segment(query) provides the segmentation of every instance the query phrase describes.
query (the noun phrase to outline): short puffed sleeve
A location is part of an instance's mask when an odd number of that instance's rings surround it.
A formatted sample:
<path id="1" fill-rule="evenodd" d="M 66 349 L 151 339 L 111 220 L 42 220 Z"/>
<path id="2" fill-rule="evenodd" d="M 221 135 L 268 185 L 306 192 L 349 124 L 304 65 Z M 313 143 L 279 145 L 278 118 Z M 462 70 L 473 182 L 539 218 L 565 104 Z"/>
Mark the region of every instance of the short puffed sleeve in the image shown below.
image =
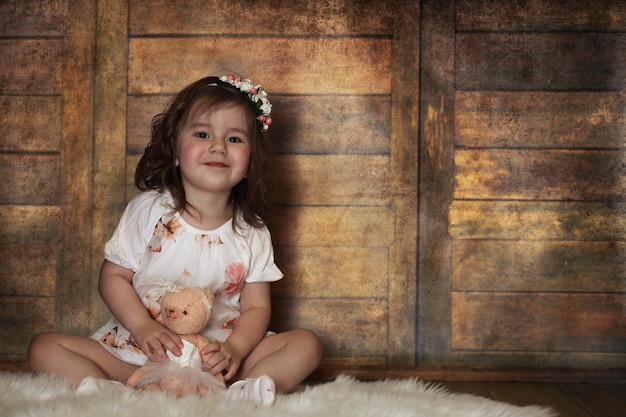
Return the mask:
<path id="1" fill-rule="evenodd" d="M 246 282 L 273 282 L 282 279 L 283 274 L 275 263 L 273 246 L 270 233 L 267 227 L 257 228 L 249 227 L 247 231 L 248 235 L 248 242 L 250 249 L 250 268 Z"/>
<path id="2" fill-rule="evenodd" d="M 134 271 L 138 270 L 140 262 L 154 231 L 155 226 L 160 218 L 171 209 L 172 200 L 169 194 L 151 190 L 140 193 L 129 202 L 112 237 L 105 245 L 104 253 L 105 259 L 116 264 Z"/>

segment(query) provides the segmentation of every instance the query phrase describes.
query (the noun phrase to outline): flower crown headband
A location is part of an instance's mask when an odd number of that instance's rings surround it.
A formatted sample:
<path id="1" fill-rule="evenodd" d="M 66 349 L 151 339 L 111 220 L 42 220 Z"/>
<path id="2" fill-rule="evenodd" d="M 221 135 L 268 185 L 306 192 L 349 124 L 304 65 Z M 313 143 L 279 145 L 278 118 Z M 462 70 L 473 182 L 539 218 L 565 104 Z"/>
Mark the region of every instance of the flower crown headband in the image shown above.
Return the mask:
<path id="1" fill-rule="evenodd" d="M 224 85 L 230 88 L 233 88 L 240 92 L 252 105 L 255 111 L 261 132 L 266 132 L 272 123 L 271 112 L 272 105 L 268 99 L 267 94 L 261 85 L 255 85 L 248 79 L 244 79 L 231 73 L 220 77 L 218 85 Z"/>

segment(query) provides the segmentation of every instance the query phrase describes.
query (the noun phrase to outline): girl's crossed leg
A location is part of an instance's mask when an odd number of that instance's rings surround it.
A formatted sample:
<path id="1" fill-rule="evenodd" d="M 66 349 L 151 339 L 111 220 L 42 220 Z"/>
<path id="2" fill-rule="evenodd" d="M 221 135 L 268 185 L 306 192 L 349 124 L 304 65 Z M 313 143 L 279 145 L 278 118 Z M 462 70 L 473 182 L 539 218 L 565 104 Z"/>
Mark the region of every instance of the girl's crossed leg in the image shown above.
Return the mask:
<path id="1" fill-rule="evenodd" d="M 125 384 L 130 376 L 138 367 L 120 360 L 108 351 L 97 341 L 90 338 L 65 334 L 48 332 L 37 335 L 31 343 L 28 353 L 28 362 L 31 370 L 37 373 L 47 373 L 67 377 L 76 388 L 84 378 L 89 376 L 93 377 L 118 381 Z"/>
<path id="2" fill-rule="evenodd" d="M 306 329 L 300 329 L 271 335 L 264 338 L 243 362 L 234 379 L 254 378 L 263 375 L 268 375 L 274 381 L 277 392 L 288 393 L 294 389 L 319 366 L 322 356 L 322 346 L 316 334 Z"/>

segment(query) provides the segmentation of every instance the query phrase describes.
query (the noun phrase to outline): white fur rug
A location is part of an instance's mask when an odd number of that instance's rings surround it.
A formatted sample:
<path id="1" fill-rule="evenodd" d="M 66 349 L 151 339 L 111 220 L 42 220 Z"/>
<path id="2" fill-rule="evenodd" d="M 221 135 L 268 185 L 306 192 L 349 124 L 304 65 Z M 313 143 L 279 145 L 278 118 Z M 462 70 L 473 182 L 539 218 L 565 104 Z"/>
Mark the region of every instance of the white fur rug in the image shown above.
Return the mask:
<path id="1" fill-rule="evenodd" d="M 252 404 L 231 402 L 215 397 L 188 397 L 180 399 L 160 393 L 122 392 L 114 390 L 100 392 L 96 394 L 77 394 L 65 381 L 45 376 L 33 376 L 28 373 L 16 373 L 0 372 L 0 416 L 7 417 L 21 416 L 70 417 L 172 417 L 176 416 L 185 417 L 205 416 L 210 417 L 248 417 L 316 416 L 395 417 L 411 416 L 420 417 L 477 417 L 481 416 L 516 417 L 546 417 L 555 415 L 548 409 L 534 406 L 519 407 L 466 394 L 453 394 L 440 387 L 415 379 L 362 382 L 346 376 L 340 376 L 335 381 L 320 385 L 309 386 L 298 392 L 287 395 L 278 395 L 274 405 L 266 408 L 256 407 Z"/>

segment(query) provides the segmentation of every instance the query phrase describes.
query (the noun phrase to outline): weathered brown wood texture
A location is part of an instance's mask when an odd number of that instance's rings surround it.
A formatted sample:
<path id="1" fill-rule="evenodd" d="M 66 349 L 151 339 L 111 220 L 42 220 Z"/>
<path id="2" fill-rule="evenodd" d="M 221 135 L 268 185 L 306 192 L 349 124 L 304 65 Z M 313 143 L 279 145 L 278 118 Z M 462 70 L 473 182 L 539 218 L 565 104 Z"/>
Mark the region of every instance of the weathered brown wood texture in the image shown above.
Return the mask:
<path id="1" fill-rule="evenodd" d="M 316 330 L 325 342 L 325 365 L 347 368 L 361 366 L 497 366 L 599 368 L 626 367 L 626 141 L 626 4 L 617 0 L 604 2 L 531 0 L 526 2 L 474 1 L 306 1 L 118 0 L 41 2 L 9 0 L 0 3 L 0 175 L 1 248 L 5 254 L 0 271 L 1 330 L 0 362 L 24 360 L 29 340 L 37 332 L 51 329 L 87 334 L 108 317 L 95 289 L 103 248 L 128 200 L 136 193 L 132 185 L 133 170 L 148 140 L 150 120 L 182 86 L 202 76 L 230 70 L 263 82 L 271 95 L 276 119 L 271 132 L 275 184 L 274 207 L 268 219 L 274 238 L 277 260 L 287 277 L 273 287 L 275 329 L 303 326 Z"/>
<path id="2" fill-rule="evenodd" d="M 0 351 L 6 360 L 24 358 L 29 339 L 38 331 L 54 329 L 85 333 L 99 325 L 108 315 L 95 290 L 103 243 L 109 238 L 127 201 L 136 193 L 132 185 L 133 170 L 148 140 L 150 120 L 178 90 L 199 77 L 229 70 L 262 82 L 271 95 L 275 118 L 272 130 L 274 176 L 276 180 L 274 208 L 268 219 L 273 233 L 277 259 L 287 278 L 274 287 L 275 327 L 281 329 L 297 326 L 313 327 L 324 340 L 327 363 L 376 364 L 414 364 L 415 328 L 417 213 L 417 135 L 419 15 L 419 3 L 362 1 L 300 2 L 133 1 L 100 0 L 83 9 L 68 1 L 49 6 L 34 1 L 2 3 L 3 54 L 9 57 L 2 68 L 2 97 L 9 132 L 0 155 L 4 177 L 2 211 L 6 225 L 2 243 L 11 256 L 2 272 L 2 297 L 9 306 Z M 32 314 L 24 314 L 24 305 L 39 304 Z"/>
<path id="3" fill-rule="evenodd" d="M 95 48 L 95 7 L 90 1 L 67 2 L 5 1 L 0 4 L 0 107 L 1 142 L 0 149 L 2 184 L 0 188 L 0 219 L 4 226 L 0 238 L 0 247 L 3 253 L 0 271 L 0 302 L 4 307 L 0 322 L 0 352 L 4 362 L 23 359 L 30 339 L 36 332 L 53 329 L 78 333 L 88 331 L 90 312 L 90 255 L 92 215 L 91 203 L 93 115 L 93 59 Z"/>
<path id="4" fill-rule="evenodd" d="M 575 367 L 624 367 L 626 363 L 626 98 L 626 3 L 617 1 L 600 2 L 535 0 L 523 2 L 502 2 L 494 0 L 450 2 L 422 1 L 422 147 L 420 173 L 420 241 L 418 355 L 424 363 Z"/>

